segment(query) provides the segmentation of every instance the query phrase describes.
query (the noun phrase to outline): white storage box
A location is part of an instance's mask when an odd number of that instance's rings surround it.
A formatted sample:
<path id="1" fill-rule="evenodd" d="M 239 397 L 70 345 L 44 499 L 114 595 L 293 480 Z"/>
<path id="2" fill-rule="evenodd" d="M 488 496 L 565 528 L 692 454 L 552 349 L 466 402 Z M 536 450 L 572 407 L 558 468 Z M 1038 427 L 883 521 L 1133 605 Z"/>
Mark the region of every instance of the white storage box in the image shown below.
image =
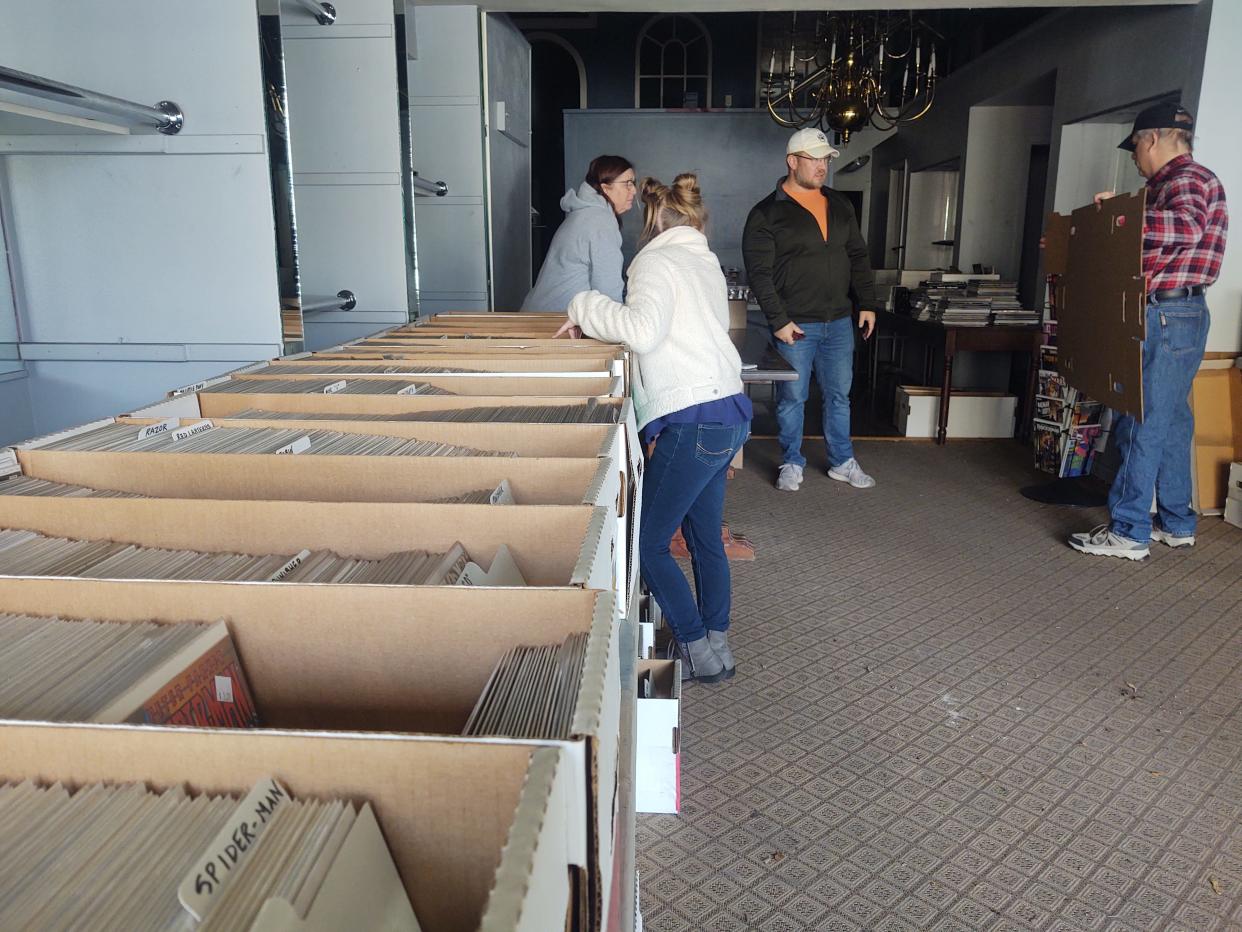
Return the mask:
<path id="1" fill-rule="evenodd" d="M 1013 395 L 996 392 L 953 391 L 951 395 L 947 433 L 948 438 L 1008 438 L 1013 436 L 1017 398 Z M 901 385 L 897 387 L 894 419 L 900 434 L 909 437 L 935 437 L 940 403 L 940 389 L 935 387 Z"/>
<path id="2" fill-rule="evenodd" d="M 642 813 L 680 813 L 680 689 L 681 683 L 680 660 L 639 660 L 637 667 L 639 682 L 637 701 L 635 795 L 636 811 Z M 650 693 L 646 694 L 644 684 L 650 684 Z"/>
<path id="3" fill-rule="evenodd" d="M 1242 462 L 1234 462 L 1230 466 L 1226 501 L 1224 511 L 1224 521 L 1242 529 Z"/>

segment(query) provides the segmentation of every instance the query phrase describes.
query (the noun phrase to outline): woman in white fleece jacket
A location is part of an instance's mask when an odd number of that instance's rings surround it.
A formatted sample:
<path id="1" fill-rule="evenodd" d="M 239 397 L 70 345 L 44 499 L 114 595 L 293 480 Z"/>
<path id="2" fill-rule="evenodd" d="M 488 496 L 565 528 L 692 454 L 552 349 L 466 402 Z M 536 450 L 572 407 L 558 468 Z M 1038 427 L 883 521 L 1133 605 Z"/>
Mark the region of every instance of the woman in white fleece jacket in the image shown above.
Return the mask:
<path id="1" fill-rule="evenodd" d="M 591 337 L 628 344 L 637 356 L 634 396 L 638 425 L 651 450 L 644 483 L 639 553 L 641 573 L 668 620 L 682 658 L 684 677 L 713 683 L 733 675 L 736 667 L 727 640 L 731 602 L 729 565 L 720 539 L 727 467 L 748 437 L 752 410 L 740 379 L 741 361 L 728 336 L 727 288 L 720 266 L 703 233 L 706 217 L 696 176 L 683 173 L 668 187 L 653 179 L 644 179 L 641 196 L 646 209 L 645 245 L 630 265 L 625 305 L 593 290 L 572 298 L 564 331 L 576 326 Z M 680 525 L 691 555 L 697 598 L 670 552 L 669 541 Z"/>

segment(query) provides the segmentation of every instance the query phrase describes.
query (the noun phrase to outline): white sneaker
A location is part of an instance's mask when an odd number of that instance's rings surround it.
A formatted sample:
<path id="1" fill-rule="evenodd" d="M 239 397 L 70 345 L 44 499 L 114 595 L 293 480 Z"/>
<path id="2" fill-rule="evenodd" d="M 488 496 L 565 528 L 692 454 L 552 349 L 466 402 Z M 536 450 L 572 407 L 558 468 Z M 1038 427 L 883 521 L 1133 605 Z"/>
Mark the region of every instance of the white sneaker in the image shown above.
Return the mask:
<path id="1" fill-rule="evenodd" d="M 875 484 L 875 480 L 863 471 L 855 458 L 851 458 L 838 466 L 829 468 L 828 475 L 832 479 L 849 483 L 852 487 L 861 489 L 872 488 Z"/>
<path id="2" fill-rule="evenodd" d="M 1140 560 L 1149 556 L 1149 546 L 1117 535 L 1112 532 L 1108 524 L 1099 526 L 1091 531 L 1072 534 L 1068 541 L 1069 545 L 1077 551 L 1093 555 L 1113 556 L 1133 560 Z"/>
<path id="3" fill-rule="evenodd" d="M 1194 535 L 1179 536 L 1171 534 L 1160 528 L 1153 528 L 1151 535 L 1151 540 L 1161 542 L 1172 548 L 1187 547 L 1192 547 L 1196 544 L 1196 539 Z"/>
<path id="4" fill-rule="evenodd" d="M 787 463 L 780 467 L 776 486 L 777 490 L 792 492 L 798 490 L 803 480 L 803 467 Z"/>

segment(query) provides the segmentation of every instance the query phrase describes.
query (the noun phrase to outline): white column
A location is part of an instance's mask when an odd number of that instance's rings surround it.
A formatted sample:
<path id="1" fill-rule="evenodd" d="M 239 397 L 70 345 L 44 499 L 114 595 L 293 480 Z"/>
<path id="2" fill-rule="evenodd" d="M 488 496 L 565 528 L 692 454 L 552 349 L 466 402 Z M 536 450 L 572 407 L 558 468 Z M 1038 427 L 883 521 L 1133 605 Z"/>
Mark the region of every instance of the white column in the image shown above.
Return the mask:
<path id="1" fill-rule="evenodd" d="M 1208 300 L 1212 318 L 1207 347 L 1208 352 L 1242 352 L 1242 154 L 1242 125 L 1238 120 L 1238 88 L 1242 86 L 1242 55 L 1237 54 L 1242 42 L 1242 3 L 1217 0 L 1213 5 L 1205 59 L 1203 80 L 1196 118 L 1196 145 L 1195 158 L 1218 175 L 1230 200 L 1232 227 L 1220 278 L 1210 291 Z"/>

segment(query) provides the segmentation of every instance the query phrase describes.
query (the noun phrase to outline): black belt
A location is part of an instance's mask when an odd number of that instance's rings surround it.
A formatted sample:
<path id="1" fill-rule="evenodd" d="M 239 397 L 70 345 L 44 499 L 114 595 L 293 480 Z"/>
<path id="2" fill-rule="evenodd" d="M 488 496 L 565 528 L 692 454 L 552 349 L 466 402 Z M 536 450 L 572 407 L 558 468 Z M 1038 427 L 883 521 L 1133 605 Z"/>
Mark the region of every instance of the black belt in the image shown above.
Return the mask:
<path id="1" fill-rule="evenodd" d="M 1148 303 L 1159 303 L 1178 300 L 1191 297 L 1204 296 L 1207 287 L 1203 285 L 1194 285 L 1185 287 L 1160 290 L 1148 293 Z"/>

